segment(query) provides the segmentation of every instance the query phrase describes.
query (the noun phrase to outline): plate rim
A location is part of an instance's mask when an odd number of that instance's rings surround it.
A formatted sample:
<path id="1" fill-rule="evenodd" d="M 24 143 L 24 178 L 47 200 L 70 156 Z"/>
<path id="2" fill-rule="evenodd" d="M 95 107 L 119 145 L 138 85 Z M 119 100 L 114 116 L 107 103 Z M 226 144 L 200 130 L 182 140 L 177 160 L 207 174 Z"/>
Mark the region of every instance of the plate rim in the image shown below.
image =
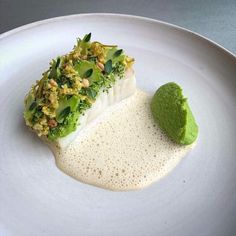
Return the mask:
<path id="1" fill-rule="evenodd" d="M 66 19 L 80 18 L 93 16 L 102 17 L 107 17 L 109 16 L 114 18 L 116 17 L 120 18 L 124 18 L 149 22 L 153 22 L 158 24 L 163 25 L 172 29 L 176 29 L 182 32 L 192 35 L 217 49 L 229 56 L 236 62 L 236 53 L 231 52 L 231 51 L 213 40 L 194 31 L 187 29 L 187 28 L 170 23 L 164 21 L 151 18 L 142 16 L 128 14 L 112 13 L 79 13 L 81 14 L 76 14 L 64 15 L 51 18 L 48 18 L 30 23 L 20 26 L 8 31 L 4 32 L 0 34 L 0 44 L 2 39 L 6 39 L 8 37 L 16 34 L 23 31 L 38 27 L 39 26 L 53 22 L 62 21 Z"/>
<path id="2" fill-rule="evenodd" d="M 184 33 L 187 33 L 186 37 L 191 37 L 191 34 L 195 39 L 196 37 L 196 41 L 200 40 L 204 40 L 202 42 L 206 45 L 213 47 L 213 49 L 218 51 L 222 53 L 222 56 L 225 55 L 232 59 L 232 60 L 235 64 L 236 60 L 236 56 L 232 53 L 220 45 L 210 40 L 205 37 L 190 30 L 171 24 L 161 21 L 149 18 L 129 15 L 117 14 L 108 14 L 98 13 L 94 14 L 77 14 L 59 17 L 56 17 L 44 20 L 38 21 L 22 26 L 19 27 L 9 31 L 1 35 L 0 33 L 0 45 L 1 43 L 2 38 L 3 39 L 7 41 L 9 36 L 10 37 L 12 36 L 19 37 L 18 33 L 25 32 L 23 31 L 34 29 L 40 26 L 46 25 L 49 23 L 56 22 L 60 22 L 61 20 L 62 24 L 64 20 L 73 19 L 78 19 L 78 20 L 85 17 L 85 20 L 87 17 L 94 16 L 100 16 L 98 17 L 105 16 L 114 16 L 113 20 L 120 19 L 125 19 L 123 18 L 124 16 L 126 20 L 131 19 L 135 20 L 134 24 L 136 23 L 138 24 L 142 22 L 151 22 L 167 27 L 171 30 L 172 29 L 178 29 L 181 34 L 185 35 Z M 10 228 L 6 224 L 6 228 L 11 234 L 11 229 L 13 234 L 14 234 L 16 228 Z M 37 229 L 40 230 L 41 226 Z M 228 222 L 224 222 L 225 225 Z M 104 231 L 105 235 L 107 232 Z M 178 227 L 177 229 L 177 234 L 178 232 Z M 137 21 L 140 20 L 142 21 Z"/>

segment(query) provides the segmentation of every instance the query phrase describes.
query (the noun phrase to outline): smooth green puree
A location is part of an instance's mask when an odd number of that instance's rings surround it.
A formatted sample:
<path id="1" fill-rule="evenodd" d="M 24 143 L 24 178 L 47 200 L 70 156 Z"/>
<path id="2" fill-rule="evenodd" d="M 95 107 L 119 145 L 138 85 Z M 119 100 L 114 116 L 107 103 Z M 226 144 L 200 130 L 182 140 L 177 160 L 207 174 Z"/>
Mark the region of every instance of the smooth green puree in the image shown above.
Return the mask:
<path id="1" fill-rule="evenodd" d="M 152 99 L 151 104 L 151 108 L 153 116 L 156 121 L 159 125 L 162 130 L 174 141 L 179 144 L 187 145 L 193 143 L 196 139 L 198 135 L 198 126 L 191 111 L 186 98 L 182 95 L 182 88 L 175 83 L 171 82 L 162 86 L 157 90 Z"/>

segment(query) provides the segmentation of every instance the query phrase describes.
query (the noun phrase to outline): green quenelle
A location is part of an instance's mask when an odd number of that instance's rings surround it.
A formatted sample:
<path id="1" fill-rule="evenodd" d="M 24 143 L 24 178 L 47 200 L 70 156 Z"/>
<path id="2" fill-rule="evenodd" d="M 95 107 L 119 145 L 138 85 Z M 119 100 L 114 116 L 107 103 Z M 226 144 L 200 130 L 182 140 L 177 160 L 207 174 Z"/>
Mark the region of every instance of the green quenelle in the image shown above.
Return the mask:
<path id="1" fill-rule="evenodd" d="M 198 133 L 198 125 L 197 125 L 186 98 L 182 95 L 182 89 L 177 83 L 171 82 L 161 86 L 155 93 L 152 99 L 151 104 L 151 110 L 154 118 L 159 125 L 161 129 L 165 132 L 167 136 L 175 142 L 179 144 L 188 145 L 193 143 L 197 139 Z"/>

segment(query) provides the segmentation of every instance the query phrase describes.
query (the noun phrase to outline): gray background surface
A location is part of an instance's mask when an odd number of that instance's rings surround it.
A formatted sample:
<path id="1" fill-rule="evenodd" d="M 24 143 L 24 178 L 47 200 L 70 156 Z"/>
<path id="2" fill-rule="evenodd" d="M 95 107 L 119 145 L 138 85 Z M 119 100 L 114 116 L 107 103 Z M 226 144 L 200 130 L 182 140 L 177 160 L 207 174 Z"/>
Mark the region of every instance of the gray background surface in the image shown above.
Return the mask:
<path id="1" fill-rule="evenodd" d="M 139 0 L 141 1 L 129 0 L 126 1 L 122 0 L 86 0 L 69 0 L 65 1 L 61 0 L 53 0 L 49 1 L 43 0 L 0 0 L 0 33 L 7 31 L 19 26 L 39 20 L 63 15 L 93 12 L 109 12 L 129 14 L 139 15 L 149 17 L 179 25 L 199 33 L 215 41 L 235 53 L 236 53 L 236 0 L 218 0 L 214 1 L 208 0 L 155 0 Z M 234 219 L 229 219 L 230 223 Z M 213 210 L 217 212 L 217 208 Z"/>
<path id="2" fill-rule="evenodd" d="M 25 0 L 0 0 L 0 33 L 7 31 L 19 26 L 36 21 L 48 18 L 64 15 L 81 13 L 102 12 L 118 13 L 139 15 L 153 18 L 175 24 L 187 28 L 203 35 L 215 41 L 236 54 L 236 0 L 152 0 L 82 0 Z"/>

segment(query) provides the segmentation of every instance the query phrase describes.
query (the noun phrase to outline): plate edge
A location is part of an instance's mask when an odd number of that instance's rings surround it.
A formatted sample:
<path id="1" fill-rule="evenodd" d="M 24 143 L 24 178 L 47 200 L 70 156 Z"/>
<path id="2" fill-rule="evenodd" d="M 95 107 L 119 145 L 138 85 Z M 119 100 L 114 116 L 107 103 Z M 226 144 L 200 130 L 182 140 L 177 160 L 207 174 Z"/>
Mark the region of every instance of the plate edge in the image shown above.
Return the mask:
<path id="1" fill-rule="evenodd" d="M 224 53 L 231 57 L 236 61 L 236 54 L 235 54 L 221 45 L 214 41 L 198 33 L 183 27 L 170 23 L 164 21 L 158 20 L 151 18 L 142 16 L 126 14 L 112 13 L 82 13 L 80 14 L 74 14 L 55 17 L 42 20 L 33 22 L 13 29 L 4 33 L 0 34 L 0 40 L 4 39 L 17 33 L 23 31 L 45 24 L 52 22 L 60 21 L 64 19 L 69 19 L 79 17 L 84 17 L 95 16 L 104 17 L 111 16 L 109 17 L 127 18 L 146 21 L 149 22 L 154 22 L 171 28 L 176 29 L 194 36 L 204 41 L 218 49 L 219 49 Z"/>

